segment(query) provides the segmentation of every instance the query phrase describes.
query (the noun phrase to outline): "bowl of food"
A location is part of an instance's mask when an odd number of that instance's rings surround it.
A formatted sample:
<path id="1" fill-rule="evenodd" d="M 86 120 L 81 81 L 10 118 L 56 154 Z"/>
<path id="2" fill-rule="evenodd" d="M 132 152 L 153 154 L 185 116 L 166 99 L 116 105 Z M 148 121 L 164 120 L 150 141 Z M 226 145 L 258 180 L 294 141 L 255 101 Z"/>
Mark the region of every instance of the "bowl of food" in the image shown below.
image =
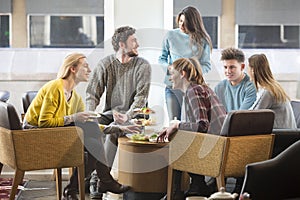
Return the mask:
<path id="1" fill-rule="evenodd" d="M 149 141 L 149 136 L 141 133 L 136 133 L 138 134 L 130 134 L 132 135 L 127 134 L 126 136 L 132 140 L 135 141 Z"/>
<path id="2" fill-rule="evenodd" d="M 159 134 L 155 133 L 149 136 L 149 142 L 157 142 L 158 135 Z"/>
<path id="3" fill-rule="evenodd" d="M 139 118 L 137 119 L 133 119 L 132 122 L 137 125 L 146 126 L 150 126 L 155 124 L 154 119 L 153 121 L 150 117 L 150 119 Z"/>
<path id="4" fill-rule="evenodd" d="M 142 114 L 147 115 L 155 113 L 156 112 L 152 109 L 148 107 L 145 107 L 141 108 L 137 108 L 133 110 L 136 114 Z"/>

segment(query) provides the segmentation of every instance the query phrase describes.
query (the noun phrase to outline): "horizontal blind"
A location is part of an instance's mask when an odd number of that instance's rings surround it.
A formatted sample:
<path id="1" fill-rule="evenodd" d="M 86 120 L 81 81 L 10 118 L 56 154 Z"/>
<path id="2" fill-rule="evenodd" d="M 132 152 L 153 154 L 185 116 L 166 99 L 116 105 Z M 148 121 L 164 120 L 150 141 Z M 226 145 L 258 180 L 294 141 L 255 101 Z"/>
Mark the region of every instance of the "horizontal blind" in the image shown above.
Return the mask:
<path id="1" fill-rule="evenodd" d="M 94 14 L 103 15 L 104 13 L 104 0 L 26 0 L 26 8 L 27 14 Z"/>
<path id="2" fill-rule="evenodd" d="M 198 8 L 202 16 L 221 16 L 222 12 L 222 0 L 174 0 L 174 15 L 176 15 L 185 7 L 190 5 Z"/>
<path id="3" fill-rule="evenodd" d="M 300 25 L 300 11 L 299 13 L 300 5 L 300 0 L 236 0 L 236 23 L 240 25 L 276 25 L 280 24 L 289 25 Z"/>
<path id="4" fill-rule="evenodd" d="M 12 4 L 11 0 L 0 0 L 0 13 L 11 13 L 12 9 L 11 11 L 11 4 Z"/>

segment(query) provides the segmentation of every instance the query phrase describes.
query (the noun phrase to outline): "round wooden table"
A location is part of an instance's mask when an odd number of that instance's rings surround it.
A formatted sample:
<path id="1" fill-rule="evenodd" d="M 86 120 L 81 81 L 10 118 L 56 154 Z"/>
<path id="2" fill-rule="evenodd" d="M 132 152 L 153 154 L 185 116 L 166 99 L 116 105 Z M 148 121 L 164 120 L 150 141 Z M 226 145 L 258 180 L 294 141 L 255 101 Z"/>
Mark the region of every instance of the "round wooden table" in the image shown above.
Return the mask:
<path id="1" fill-rule="evenodd" d="M 128 185 L 132 187 L 132 191 L 137 192 L 162 193 L 167 191 L 168 160 L 168 143 L 158 143 L 139 141 L 133 141 L 126 137 L 121 137 L 118 139 L 119 145 L 118 181 L 123 184 Z"/>

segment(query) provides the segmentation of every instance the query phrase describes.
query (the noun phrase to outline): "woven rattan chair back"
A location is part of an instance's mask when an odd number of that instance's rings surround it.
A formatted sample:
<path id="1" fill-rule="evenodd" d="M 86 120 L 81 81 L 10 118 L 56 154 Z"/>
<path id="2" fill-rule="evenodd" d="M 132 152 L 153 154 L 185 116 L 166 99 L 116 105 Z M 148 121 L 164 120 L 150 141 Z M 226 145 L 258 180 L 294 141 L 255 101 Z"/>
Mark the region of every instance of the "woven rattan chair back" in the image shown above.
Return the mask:
<path id="1" fill-rule="evenodd" d="M 6 165 L 16 170 L 10 196 L 10 200 L 14 200 L 17 190 L 18 185 L 22 180 L 26 171 L 49 169 L 56 169 L 56 175 L 57 199 L 61 199 L 62 191 L 62 176 L 61 174 L 62 168 L 78 167 L 79 188 L 81 200 L 84 200 L 85 196 L 84 191 L 84 152 L 83 133 L 82 129 L 74 126 L 67 127 L 47 128 L 26 129 L 24 130 L 21 129 L 21 123 L 18 115 L 13 105 L 4 102 L 0 102 L 0 174 L 3 165 Z"/>

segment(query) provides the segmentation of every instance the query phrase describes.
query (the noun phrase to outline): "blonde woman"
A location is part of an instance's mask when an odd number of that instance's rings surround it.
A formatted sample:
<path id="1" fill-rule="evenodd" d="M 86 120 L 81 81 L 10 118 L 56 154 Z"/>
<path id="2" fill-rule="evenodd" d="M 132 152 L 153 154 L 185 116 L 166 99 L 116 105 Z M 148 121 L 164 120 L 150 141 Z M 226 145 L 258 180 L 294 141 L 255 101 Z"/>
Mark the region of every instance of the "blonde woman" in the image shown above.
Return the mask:
<path id="1" fill-rule="evenodd" d="M 123 193 L 130 189 L 129 186 L 122 185 L 115 181 L 110 174 L 110 169 L 107 167 L 103 144 L 103 133 L 110 133 L 112 130 L 114 133 L 131 132 L 135 132 L 139 131 L 139 127 L 133 126 L 102 126 L 101 131 L 98 124 L 98 123 L 89 120 L 91 113 L 89 112 L 85 112 L 85 107 L 81 96 L 75 91 L 75 87 L 81 82 L 87 82 L 91 71 L 90 69 L 85 55 L 80 53 L 72 53 L 64 59 L 64 61 L 59 71 L 56 79 L 48 82 L 41 88 L 29 107 L 25 117 L 25 127 L 57 127 L 71 125 L 75 124 L 84 130 L 84 139 L 85 147 L 88 152 L 88 162 L 85 163 L 85 169 L 86 175 L 90 174 L 95 168 L 100 179 L 98 185 L 98 189 L 100 193 L 108 191 L 115 193 Z M 77 200 L 78 183 L 77 180 L 77 170 L 75 170 L 68 185 L 64 188 L 63 197 L 64 200 Z"/>
<path id="2" fill-rule="evenodd" d="M 249 66 L 248 73 L 256 88 L 257 92 L 257 98 L 256 100 L 250 109 L 270 109 L 274 111 L 275 115 L 274 128 L 278 129 L 291 128 L 293 129 L 297 127 L 296 124 L 289 97 L 281 86 L 278 81 L 276 81 L 272 74 L 268 60 L 265 54 L 256 54 L 251 56 L 248 60 Z"/>

